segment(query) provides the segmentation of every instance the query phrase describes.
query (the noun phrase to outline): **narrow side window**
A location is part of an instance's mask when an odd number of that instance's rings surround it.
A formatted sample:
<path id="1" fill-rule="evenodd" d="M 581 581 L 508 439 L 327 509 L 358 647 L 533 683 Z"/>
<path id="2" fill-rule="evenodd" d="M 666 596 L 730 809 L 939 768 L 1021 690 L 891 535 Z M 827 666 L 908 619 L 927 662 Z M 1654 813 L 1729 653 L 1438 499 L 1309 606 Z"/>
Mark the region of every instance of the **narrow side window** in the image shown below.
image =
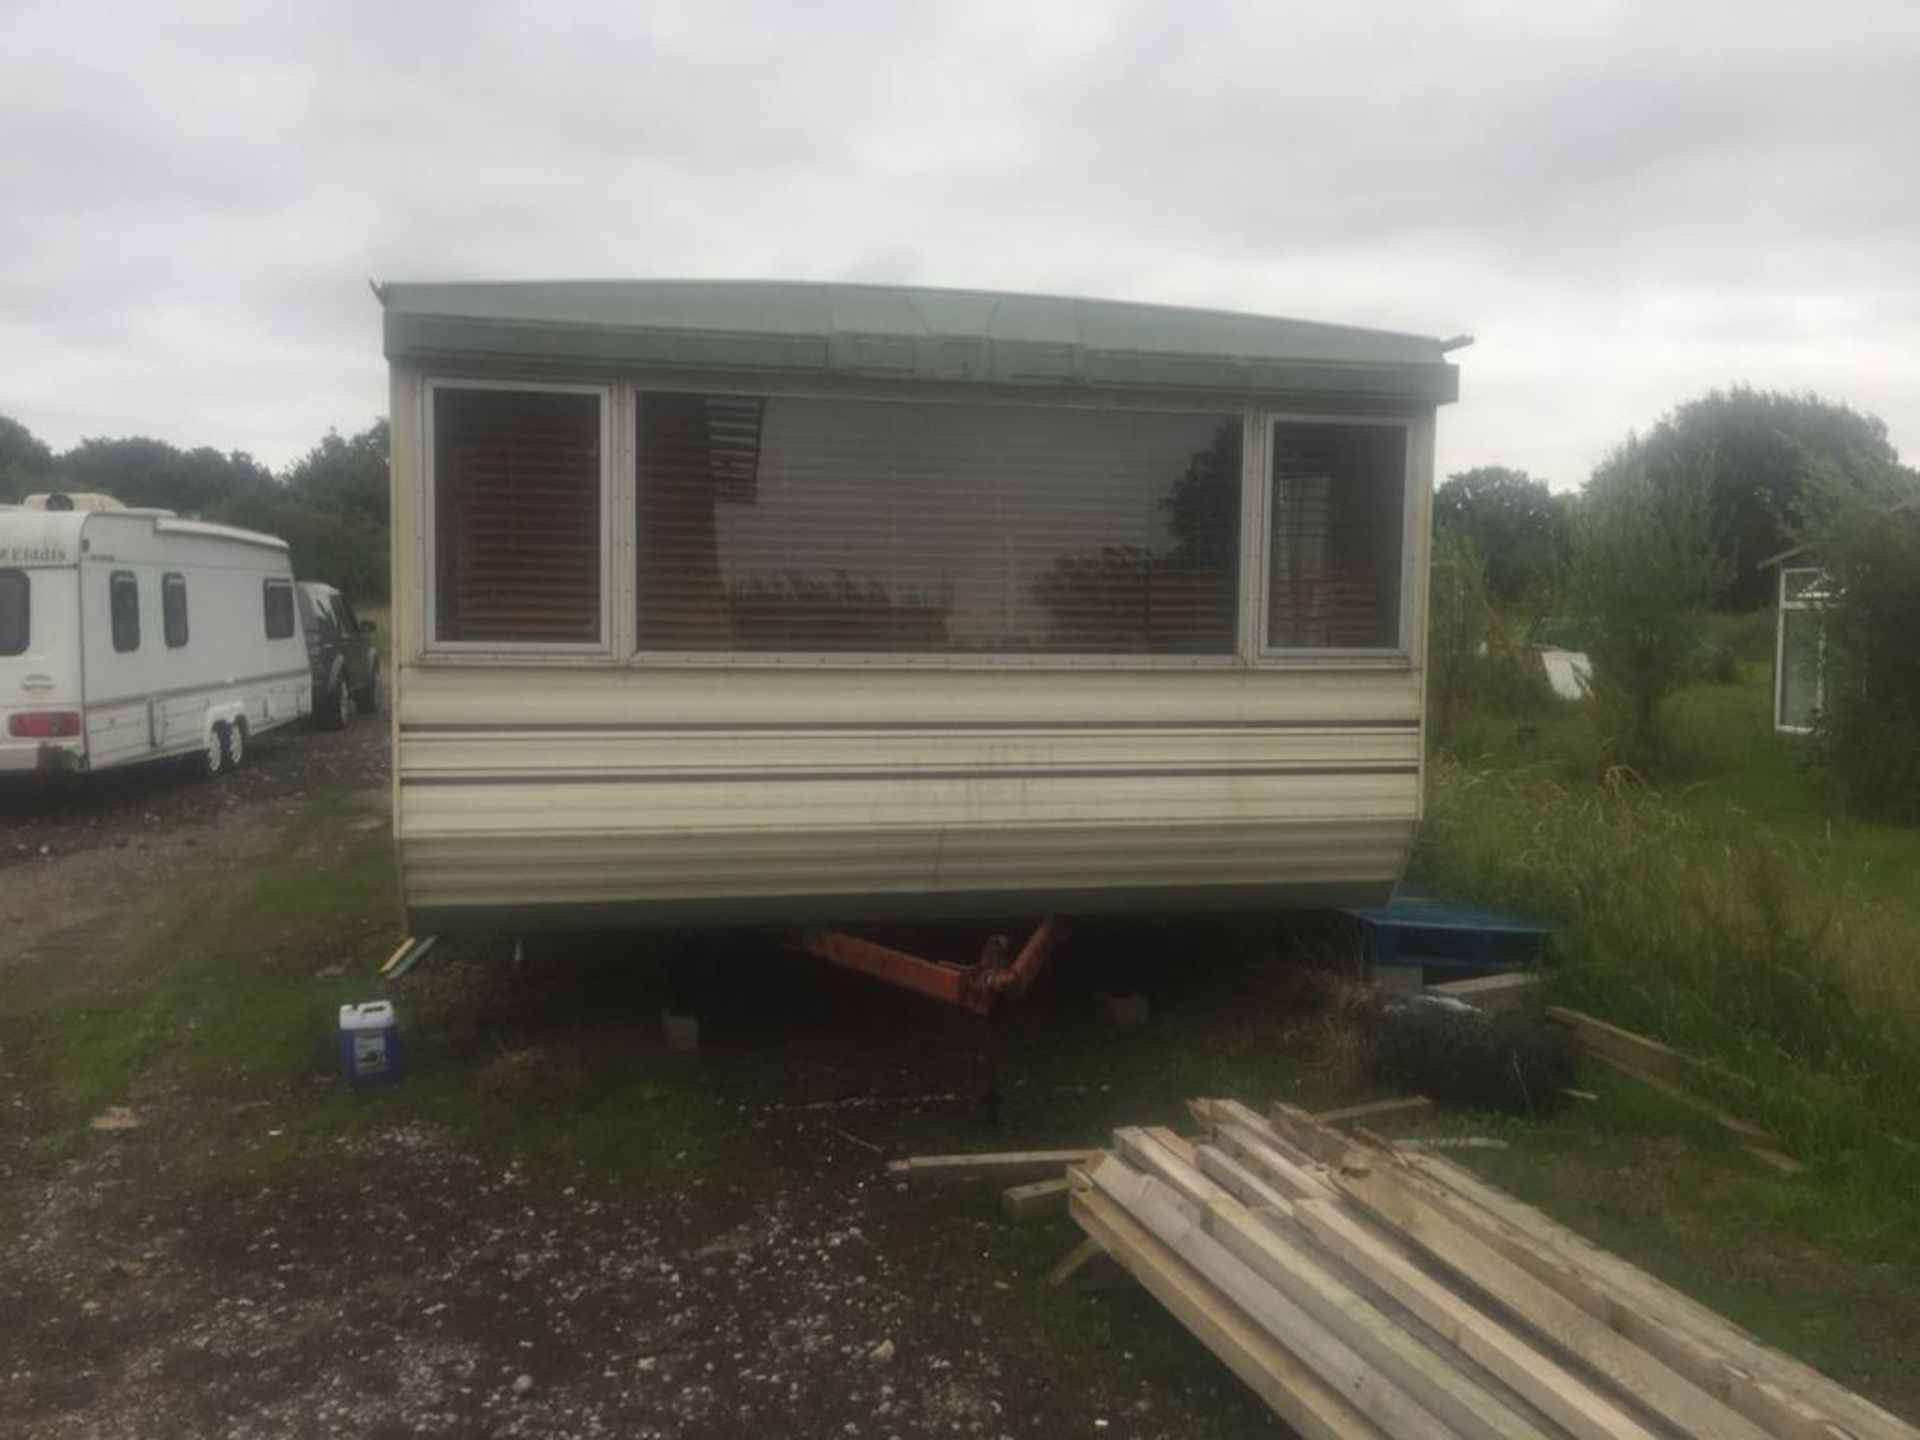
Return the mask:
<path id="1" fill-rule="evenodd" d="M 25 653 L 30 641 L 30 582 L 25 570 L 0 570 L 0 656 L 15 656 Z"/>
<path id="2" fill-rule="evenodd" d="M 187 590 L 185 578 L 179 574 L 171 573 L 162 576 L 163 629 L 165 642 L 168 648 L 182 648 L 188 643 L 189 633 Z"/>
<path id="3" fill-rule="evenodd" d="M 114 571 L 110 578 L 110 620 L 113 649 L 117 652 L 130 652 L 139 650 L 141 638 L 139 593 L 137 579 L 133 573 L 125 571 Z"/>
<path id="4" fill-rule="evenodd" d="M 1389 650 L 1401 644 L 1403 540 L 1408 452 L 1404 426 L 1374 423 L 1280 421 L 1273 431 L 1265 646 L 1270 650 L 1306 649 Z"/>
<path id="5" fill-rule="evenodd" d="M 295 618 L 293 588 L 290 581 L 285 579 L 266 579 L 263 587 L 265 631 L 268 640 L 290 639 L 295 633 Z"/>
<path id="6" fill-rule="evenodd" d="M 591 645 L 601 642 L 604 595 L 602 512 L 604 499 L 603 396 L 596 392 L 517 390 L 438 385 L 431 390 L 432 632 L 436 641 L 516 645 L 555 644 Z"/>

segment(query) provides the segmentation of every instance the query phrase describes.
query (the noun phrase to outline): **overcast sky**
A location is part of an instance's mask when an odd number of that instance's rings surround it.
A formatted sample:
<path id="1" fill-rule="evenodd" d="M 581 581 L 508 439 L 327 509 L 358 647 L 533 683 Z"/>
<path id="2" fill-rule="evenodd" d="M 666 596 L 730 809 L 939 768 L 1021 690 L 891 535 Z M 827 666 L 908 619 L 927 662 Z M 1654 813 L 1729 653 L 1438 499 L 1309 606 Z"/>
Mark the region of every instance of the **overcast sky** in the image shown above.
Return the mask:
<path id="1" fill-rule="evenodd" d="M 1225 307 L 1446 335 L 1469 330 L 1460 404 L 1442 414 L 1440 470 L 1503 462 L 1573 485 L 1611 445 L 1683 399 L 1735 382 L 1820 393 L 1883 416 L 1908 462 L 1920 455 L 1920 4 L 1912 0 L 1733 0 L 1716 4 L 1477 0 L 1052 3 L 686 0 L 673 4 L 379 0 L 283 4 L 0 0 L 0 406 L 58 447 L 88 435 L 142 433 L 290 461 L 326 431 L 360 429 L 385 405 L 378 311 L 366 279 L 700 276 L 839 278 L 1058 292 Z"/>

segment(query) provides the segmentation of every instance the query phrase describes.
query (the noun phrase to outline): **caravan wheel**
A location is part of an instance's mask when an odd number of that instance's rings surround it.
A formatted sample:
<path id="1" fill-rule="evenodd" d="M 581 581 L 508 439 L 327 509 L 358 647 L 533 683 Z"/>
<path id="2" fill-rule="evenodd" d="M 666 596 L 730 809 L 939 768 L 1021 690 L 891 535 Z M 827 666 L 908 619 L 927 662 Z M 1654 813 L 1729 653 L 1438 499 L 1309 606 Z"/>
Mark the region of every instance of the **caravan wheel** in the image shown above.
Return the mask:
<path id="1" fill-rule="evenodd" d="M 226 758 L 226 725 L 217 723 L 209 731 L 203 757 L 203 764 L 206 775 L 210 777 L 217 776 L 225 768 Z"/>
<path id="2" fill-rule="evenodd" d="M 238 768 L 244 759 L 246 743 L 246 726 L 244 721 L 236 720 L 226 730 L 226 762 L 229 768 Z"/>

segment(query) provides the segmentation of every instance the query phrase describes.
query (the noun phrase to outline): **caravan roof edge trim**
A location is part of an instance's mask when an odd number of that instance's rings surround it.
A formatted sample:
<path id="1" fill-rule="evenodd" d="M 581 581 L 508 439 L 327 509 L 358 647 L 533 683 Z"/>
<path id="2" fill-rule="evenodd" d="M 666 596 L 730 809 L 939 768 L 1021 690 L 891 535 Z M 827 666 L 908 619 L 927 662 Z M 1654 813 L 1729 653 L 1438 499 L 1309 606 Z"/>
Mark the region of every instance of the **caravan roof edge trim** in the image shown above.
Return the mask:
<path id="1" fill-rule="evenodd" d="M 1458 398 L 1458 368 L 1446 363 L 1438 339 L 1274 317 L 1119 302 L 851 286 L 716 282 L 669 288 L 645 281 L 514 285 L 398 285 L 389 287 L 384 322 L 387 357 L 427 362 L 513 360 L 686 371 L 780 372 L 868 380 L 897 379 L 1054 390 L 1189 391 L 1249 395 L 1349 392 L 1443 404 Z"/>

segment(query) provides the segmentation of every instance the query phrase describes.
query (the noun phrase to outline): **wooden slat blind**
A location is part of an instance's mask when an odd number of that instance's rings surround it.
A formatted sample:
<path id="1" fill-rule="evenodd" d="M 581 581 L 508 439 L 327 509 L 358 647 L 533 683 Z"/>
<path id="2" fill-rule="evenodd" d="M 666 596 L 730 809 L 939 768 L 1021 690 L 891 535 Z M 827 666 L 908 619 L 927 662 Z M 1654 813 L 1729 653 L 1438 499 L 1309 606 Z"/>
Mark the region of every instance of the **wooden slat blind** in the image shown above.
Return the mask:
<path id="1" fill-rule="evenodd" d="M 639 636 L 643 649 L 829 653 L 1231 653 L 1235 642 L 1241 439 L 1241 417 L 904 402 L 654 394 L 638 396 Z"/>
<path id="2" fill-rule="evenodd" d="M 1399 645 L 1407 432 L 1401 426 L 1282 422 L 1275 426 L 1272 476 L 1266 645 L 1270 648 L 1377 649 Z"/>
<path id="3" fill-rule="evenodd" d="M 599 394 L 437 386 L 433 401 L 435 602 L 436 638 L 445 641 L 520 643 L 597 643 L 601 638 L 602 400 Z"/>

